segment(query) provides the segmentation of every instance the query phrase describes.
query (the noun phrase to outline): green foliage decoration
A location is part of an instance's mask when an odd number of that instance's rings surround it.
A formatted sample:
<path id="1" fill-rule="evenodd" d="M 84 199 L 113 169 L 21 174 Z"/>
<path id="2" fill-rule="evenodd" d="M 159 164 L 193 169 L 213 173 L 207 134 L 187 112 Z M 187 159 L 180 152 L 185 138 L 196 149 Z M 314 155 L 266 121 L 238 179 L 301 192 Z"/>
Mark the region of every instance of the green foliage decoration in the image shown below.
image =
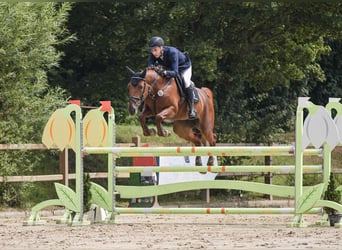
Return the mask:
<path id="1" fill-rule="evenodd" d="M 58 4 L 54 3 L 11 3 L 1 2 L 0 7 L 0 82 L 0 144 L 40 143 L 44 126 L 51 112 L 60 106 L 65 104 L 66 96 L 65 91 L 60 88 L 53 88 L 48 85 L 47 72 L 53 67 L 57 67 L 63 53 L 56 50 L 55 45 L 69 41 L 71 37 L 65 28 L 68 14 L 71 7 L 69 3 Z M 35 166 L 42 164 L 39 157 L 32 151 L 0 151 L 0 175 L 4 176 L 11 175 L 21 175 L 31 173 Z M 10 205 L 14 202 L 4 197 L 10 197 L 11 188 L 12 184 L 0 183 L 0 192 L 2 196 L 1 205 Z M 20 185 L 16 185 L 16 189 L 19 193 Z M 15 204 L 20 204 L 19 198 Z"/>
<path id="2" fill-rule="evenodd" d="M 332 201 L 337 203 L 341 203 L 342 202 L 341 195 L 341 191 L 340 191 L 336 188 L 338 188 L 337 180 L 334 173 L 332 173 L 330 174 L 329 183 L 327 189 L 324 194 L 324 200 L 327 200 Z M 334 209 L 328 207 L 324 207 L 324 210 L 329 214 L 336 214 L 337 211 Z"/>
<path id="3" fill-rule="evenodd" d="M 298 200 L 296 206 L 296 213 L 303 213 L 307 211 L 312 208 L 315 204 L 320 198 L 322 194 L 324 186 L 324 183 L 319 184 L 314 186 L 311 186 L 304 191 L 303 194 Z"/>
<path id="4" fill-rule="evenodd" d="M 111 207 L 109 201 L 109 196 L 108 192 L 105 188 L 98 184 L 93 182 L 91 182 L 91 189 L 90 189 L 92 197 L 92 202 L 107 210 L 111 210 Z"/>
<path id="5" fill-rule="evenodd" d="M 64 206 L 66 208 L 72 211 L 76 212 L 80 212 L 81 210 L 77 201 L 78 200 L 79 200 L 74 191 L 70 188 L 66 186 L 59 183 L 55 183 L 55 186 L 58 197 Z"/>
<path id="6" fill-rule="evenodd" d="M 85 173 L 87 174 L 84 174 L 84 190 L 83 194 L 84 212 L 86 212 L 90 210 L 92 197 L 91 188 L 90 176 L 89 173 Z"/>

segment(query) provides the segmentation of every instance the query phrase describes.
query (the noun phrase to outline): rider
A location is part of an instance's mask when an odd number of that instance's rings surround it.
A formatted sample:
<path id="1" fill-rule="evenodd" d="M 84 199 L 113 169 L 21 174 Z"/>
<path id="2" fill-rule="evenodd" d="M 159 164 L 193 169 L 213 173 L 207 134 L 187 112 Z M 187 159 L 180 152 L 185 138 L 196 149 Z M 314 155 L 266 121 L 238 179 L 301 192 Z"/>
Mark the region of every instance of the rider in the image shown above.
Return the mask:
<path id="1" fill-rule="evenodd" d="M 191 120 L 198 118 L 196 112 L 194 109 L 194 89 L 192 83 L 191 85 L 192 67 L 191 62 L 189 57 L 178 49 L 174 47 L 164 45 L 164 40 L 160 37 L 152 37 L 149 43 L 149 47 L 151 51 L 148 62 L 148 66 L 163 65 L 167 70 L 157 68 L 156 71 L 159 75 L 169 78 L 176 77 L 178 73 L 183 77 L 184 81 L 185 88 L 186 98 L 189 108 L 189 113 L 188 115 Z"/>

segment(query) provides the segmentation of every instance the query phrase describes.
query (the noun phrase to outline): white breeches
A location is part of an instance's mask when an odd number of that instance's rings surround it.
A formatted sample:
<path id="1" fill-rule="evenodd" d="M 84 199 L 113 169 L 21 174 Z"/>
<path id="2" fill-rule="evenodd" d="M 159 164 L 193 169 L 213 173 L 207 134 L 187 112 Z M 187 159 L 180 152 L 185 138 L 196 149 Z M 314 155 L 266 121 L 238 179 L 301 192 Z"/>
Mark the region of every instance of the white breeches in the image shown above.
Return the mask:
<path id="1" fill-rule="evenodd" d="M 192 68 L 192 66 L 189 67 L 189 68 L 182 73 L 182 76 L 184 80 L 185 88 L 188 88 L 191 84 Z"/>

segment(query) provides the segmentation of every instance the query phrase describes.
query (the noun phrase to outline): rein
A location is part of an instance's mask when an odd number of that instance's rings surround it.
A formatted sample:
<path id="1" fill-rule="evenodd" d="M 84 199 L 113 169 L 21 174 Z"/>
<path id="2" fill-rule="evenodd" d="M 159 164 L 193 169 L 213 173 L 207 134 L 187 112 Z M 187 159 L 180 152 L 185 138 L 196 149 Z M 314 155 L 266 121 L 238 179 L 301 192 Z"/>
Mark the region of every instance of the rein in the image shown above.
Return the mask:
<path id="1" fill-rule="evenodd" d="M 169 86 L 171 82 L 171 77 L 164 85 L 162 88 L 158 90 L 156 94 L 151 91 L 150 90 L 152 89 L 149 89 L 149 97 L 152 99 L 153 103 L 154 114 L 156 114 L 156 109 L 157 109 L 156 105 L 156 101 L 157 97 L 162 97 L 164 94 L 164 90 Z M 157 82 L 157 79 L 154 79 L 152 83 L 147 85 L 153 89 L 153 85 Z"/>

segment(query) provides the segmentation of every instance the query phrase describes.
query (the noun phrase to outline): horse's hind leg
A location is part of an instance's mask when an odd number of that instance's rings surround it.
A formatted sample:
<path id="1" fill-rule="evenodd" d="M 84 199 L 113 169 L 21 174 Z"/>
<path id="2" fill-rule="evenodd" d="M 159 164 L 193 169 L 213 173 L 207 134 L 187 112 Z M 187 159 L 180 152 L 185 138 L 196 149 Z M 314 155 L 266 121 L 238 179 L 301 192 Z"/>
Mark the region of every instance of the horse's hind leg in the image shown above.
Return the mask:
<path id="1" fill-rule="evenodd" d="M 209 144 L 212 147 L 216 146 L 216 134 L 212 131 L 214 131 L 215 113 L 213 102 L 213 95 L 211 90 L 207 88 L 202 88 L 198 91 L 200 98 L 201 102 L 198 104 L 202 104 L 202 108 L 198 114 L 199 120 L 198 129 L 200 130 L 202 137 L 203 144 L 205 145 Z M 212 166 L 214 163 L 214 157 L 210 156 L 207 163 L 208 166 Z"/>
<path id="2" fill-rule="evenodd" d="M 207 142 L 210 146 L 216 146 L 216 135 L 213 131 L 213 127 L 212 129 L 211 126 L 209 126 L 202 129 L 202 134 L 203 140 Z M 213 166 L 214 164 L 214 158 L 213 156 L 209 156 L 207 164 L 209 166 Z M 203 144 L 206 145 L 206 144 L 207 143 Z"/>
<path id="3" fill-rule="evenodd" d="M 196 128 L 196 123 L 195 121 L 185 120 L 179 120 L 174 122 L 173 131 L 180 137 L 192 143 L 196 146 L 202 146 L 202 140 L 200 131 L 198 129 L 194 129 L 195 126 Z M 195 162 L 196 166 L 202 166 L 201 156 L 196 156 L 196 160 Z"/>
<path id="4" fill-rule="evenodd" d="M 194 133 L 195 137 L 199 138 L 202 141 L 202 137 L 201 132 L 197 129 L 199 128 L 194 128 L 196 127 L 192 128 L 192 132 Z M 196 166 L 202 166 L 203 164 L 202 165 L 202 160 L 200 156 L 196 156 L 195 161 Z M 201 141 L 201 144 L 197 146 L 202 146 L 202 143 Z"/>
<path id="5" fill-rule="evenodd" d="M 208 136 L 211 136 L 211 140 L 207 140 L 208 144 L 211 146 L 216 146 L 216 134 L 214 133 L 210 133 L 213 134 Z M 214 164 L 214 158 L 211 154 L 208 159 L 207 164 L 209 166 L 213 166 Z"/>

